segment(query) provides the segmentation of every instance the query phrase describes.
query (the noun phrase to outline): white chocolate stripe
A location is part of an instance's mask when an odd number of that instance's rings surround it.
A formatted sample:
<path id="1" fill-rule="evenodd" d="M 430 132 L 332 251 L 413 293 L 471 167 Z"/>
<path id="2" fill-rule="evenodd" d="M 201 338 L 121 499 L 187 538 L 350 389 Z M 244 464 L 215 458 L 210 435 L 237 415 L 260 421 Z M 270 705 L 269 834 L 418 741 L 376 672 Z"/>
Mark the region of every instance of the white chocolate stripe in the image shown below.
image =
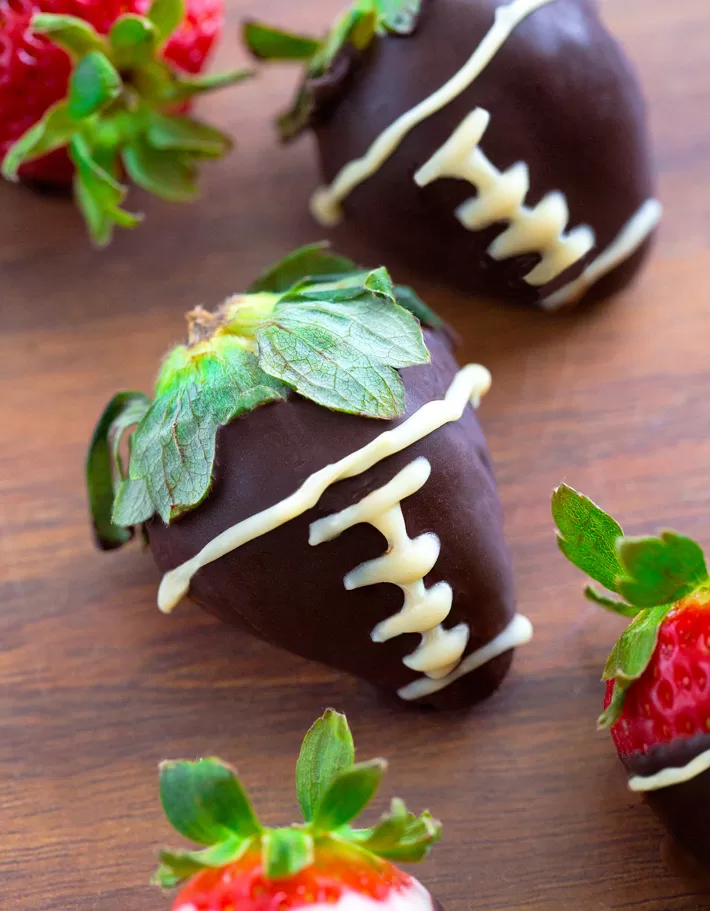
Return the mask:
<path id="1" fill-rule="evenodd" d="M 403 659 L 405 665 L 437 679 L 447 676 L 459 662 L 469 640 L 469 626 L 461 623 L 449 631 L 440 626 L 452 607 L 453 593 L 448 583 L 440 583 L 427 590 L 423 579 L 431 570 L 439 557 L 440 543 L 436 534 L 426 533 L 412 540 L 408 535 L 400 501 L 421 489 L 430 477 L 431 465 L 425 458 L 420 457 L 401 470 L 390 482 L 347 509 L 317 521 L 310 526 L 310 544 L 315 545 L 332 540 L 354 525 L 369 523 L 384 535 L 389 548 L 384 556 L 364 563 L 345 576 L 344 585 L 347 590 L 383 583 L 396 584 L 404 594 L 404 603 L 399 613 L 379 624 L 372 633 L 373 642 L 383 642 L 403 632 L 421 633 L 421 643 L 413 653 Z"/>
<path id="2" fill-rule="evenodd" d="M 461 369 L 456 375 L 443 400 L 428 402 L 398 426 L 381 434 L 364 447 L 321 469 L 308 477 L 293 494 L 281 501 L 227 529 L 207 544 L 197 555 L 164 575 L 158 593 L 158 605 L 161 611 L 169 613 L 188 591 L 192 578 L 199 569 L 306 512 L 315 505 L 328 487 L 340 480 L 360 475 L 382 460 L 409 447 L 446 424 L 460 419 L 469 401 L 476 407 L 490 385 L 491 378 L 487 368 L 473 364 Z"/>
<path id="3" fill-rule="evenodd" d="M 569 211 L 565 196 L 559 191 L 548 193 L 533 209 L 523 204 L 530 187 L 528 166 L 521 161 L 502 173 L 478 146 L 490 122 L 490 113 L 478 107 L 465 118 L 446 143 L 415 175 L 415 181 L 420 187 L 442 178 L 458 178 L 467 180 L 478 190 L 478 196 L 461 204 L 456 214 L 463 226 L 472 231 L 479 230 L 500 221 L 509 221 L 508 227 L 493 240 L 486 252 L 497 261 L 528 253 L 540 253 L 541 260 L 524 278 L 532 286 L 545 285 L 587 254 L 595 245 L 595 233 L 587 226 L 580 226 L 566 233 Z"/>
<path id="4" fill-rule="evenodd" d="M 450 674 L 443 678 L 436 680 L 421 678 L 398 690 L 399 697 L 405 700 L 414 700 L 435 693 L 508 651 L 525 644 L 531 640 L 533 633 L 532 623 L 525 617 L 517 613 L 510 624 L 495 638 L 479 649 L 466 656 Z"/>
<path id="5" fill-rule="evenodd" d="M 628 782 L 628 786 L 631 791 L 640 793 L 658 790 L 689 781 L 710 769 L 710 749 L 700 754 L 683 767 L 669 767 L 649 776 L 632 776 Z"/>
<path id="6" fill-rule="evenodd" d="M 553 310 L 581 299 L 590 288 L 619 265 L 635 253 L 659 223 L 663 211 L 661 203 L 655 199 L 649 199 L 642 205 L 607 248 L 587 266 L 578 278 L 567 284 L 540 302 L 543 308 Z"/>
<path id="7" fill-rule="evenodd" d="M 330 186 L 318 188 L 311 201 L 311 209 L 314 216 L 321 224 L 331 226 L 338 223 L 342 216 L 340 204 L 355 188 L 377 172 L 412 130 L 454 100 L 470 86 L 491 61 L 516 27 L 534 11 L 555 0 L 513 0 L 509 4 L 498 7 L 495 11 L 494 23 L 465 65 L 448 81 L 435 92 L 397 119 L 376 139 L 362 158 L 352 161 L 343 168 Z"/>

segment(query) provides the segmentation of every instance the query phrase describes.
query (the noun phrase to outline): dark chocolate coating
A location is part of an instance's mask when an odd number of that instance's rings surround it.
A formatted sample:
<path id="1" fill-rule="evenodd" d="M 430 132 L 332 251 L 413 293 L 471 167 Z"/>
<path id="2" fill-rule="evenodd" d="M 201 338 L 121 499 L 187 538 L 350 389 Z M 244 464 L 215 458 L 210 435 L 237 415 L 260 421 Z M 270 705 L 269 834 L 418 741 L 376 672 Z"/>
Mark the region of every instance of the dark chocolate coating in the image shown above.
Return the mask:
<path id="1" fill-rule="evenodd" d="M 347 592 L 342 584 L 346 574 L 362 563 L 385 554 L 385 538 L 370 525 L 358 525 L 332 541 L 313 547 L 307 542 L 310 523 L 344 509 L 385 484 L 419 455 L 431 462 L 431 476 L 422 489 L 402 502 L 409 537 L 433 531 L 441 540 L 440 558 L 426 580 L 427 586 L 444 579 L 454 590 L 453 606 L 445 626 L 468 622 L 471 633 L 466 654 L 485 644 L 505 628 L 514 615 L 514 589 L 509 552 L 504 541 L 501 514 L 489 453 L 474 410 L 468 406 L 461 420 L 446 425 L 409 448 L 376 464 L 363 474 L 329 487 L 315 508 L 201 569 L 192 580 L 191 597 L 207 610 L 227 621 L 241 623 L 265 640 L 302 656 L 354 674 L 390 692 L 422 676 L 401 662 L 419 643 L 420 635 L 406 634 L 377 645 L 369 636 L 378 622 L 398 612 L 404 600 L 400 588 L 387 583 Z M 295 396 L 287 401 L 266 405 L 220 429 L 217 440 L 217 463 L 213 487 L 204 503 L 169 526 L 155 519 L 148 526 L 150 545 L 160 569 L 165 572 L 193 556 L 221 531 L 289 496 L 313 472 L 360 448 L 404 418 L 392 423 L 340 414 Z M 427 332 L 432 364 L 403 370 L 408 416 L 430 400 L 443 398 L 458 368 L 446 337 Z M 420 702 L 451 708 L 474 703 L 495 691 L 511 664 L 511 651 Z"/>
<path id="2" fill-rule="evenodd" d="M 688 781 L 657 790 L 644 792 L 644 798 L 681 847 L 710 870 L 710 769 Z M 710 734 L 703 734 L 654 747 L 646 754 L 636 754 L 621 757 L 629 775 L 650 776 L 666 768 L 682 768 L 700 754 L 710 750 Z"/>
<path id="3" fill-rule="evenodd" d="M 654 195 L 644 100 L 630 62 L 600 21 L 595 0 L 557 0 L 533 12 L 517 26 L 490 63 L 466 91 L 411 132 L 376 174 L 358 186 L 344 202 L 345 224 L 389 261 L 394 257 L 466 291 L 534 303 L 571 280 L 614 239 L 642 204 Z M 313 84 L 319 103 L 314 122 L 324 177 L 329 184 L 343 166 L 362 155 L 385 128 L 445 83 L 465 64 L 492 25 L 500 0 L 426 0 L 416 32 L 408 37 L 390 35 L 377 40 L 362 58 L 341 59 L 331 75 Z M 453 215 L 458 205 L 476 194 L 469 182 L 443 178 L 420 190 L 413 181 L 414 173 L 445 143 L 462 120 L 477 106 L 489 111 L 492 119 L 479 147 L 501 171 L 522 160 L 529 165 L 531 187 L 525 203 L 532 207 L 551 191 L 562 191 L 571 209 L 568 230 L 585 223 L 595 230 L 597 245 L 588 256 L 541 289 L 528 285 L 522 278 L 539 260 L 537 253 L 496 262 L 485 251 L 506 226 L 503 222 L 473 233 L 461 225 Z M 649 242 L 589 292 L 596 298 L 622 287 L 638 269 Z"/>

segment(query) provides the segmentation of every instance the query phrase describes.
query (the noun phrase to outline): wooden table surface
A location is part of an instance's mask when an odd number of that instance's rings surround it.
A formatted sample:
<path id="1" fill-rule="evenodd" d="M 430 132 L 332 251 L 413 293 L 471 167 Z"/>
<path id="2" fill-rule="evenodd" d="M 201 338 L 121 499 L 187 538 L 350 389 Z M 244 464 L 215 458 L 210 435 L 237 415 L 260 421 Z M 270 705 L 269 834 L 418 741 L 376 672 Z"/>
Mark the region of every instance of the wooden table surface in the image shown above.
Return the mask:
<path id="1" fill-rule="evenodd" d="M 104 402 L 117 388 L 149 388 L 159 355 L 182 334 L 182 313 L 197 303 L 214 304 L 287 250 L 321 235 L 305 213 L 316 170 L 309 140 L 285 151 L 276 146 L 266 120 L 285 99 L 294 74 L 282 70 L 203 102 L 204 113 L 229 125 L 240 141 L 236 154 L 207 172 L 203 201 L 187 209 L 141 199 L 149 218 L 142 230 L 119 235 L 109 252 L 93 253 L 70 205 L 11 186 L 0 187 L 0 908 L 14 911 L 154 911 L 170 904 L 148 885 L 155 847 L 171 838 L 158 803 L 156 765 L 161 758 L 217 753 L 236 762 L 266 821 L 289 821 L 296 813 L 291 771 L 302 733 L 327 704 L 348 712 L 363 759 L 381 753 L 392 760 L 378 808 L 396 791 L 418 809 L 427 805 L 445 821 L 444 840 L 418 872 L 451 911 L 700 911 L 710 904 L 659 863 L 660 825 L 627 789 L 610 740 L 593 729 L 601 698 L 600 669 L 621 623 L 582 601 L 582 578 L 557 552 L 549 512 L 549 491 L 564 479 L 615 511 L 630 533 L 674 526 L 710 545 L 710 285 L 710 122 L 708 118 L 710 17 L 709 0 L 605 0 L 605 15 L 637 61 L 649 96 L 665 217 L 653 258 L 635 287 L 608 305 L 559 317 L 472 301 L 418 282 L 425 297 L 456 324 L 466 340 L 461 355 L 490 366 L 495 384 L 481 411 L 497 465 L 519 585 L 519 606 L 536 624 L 536 640 L 517 654 L 513 671 L 498 694 L 468 715 L 421 714 L 383 704 L 367 685 L 292 657 L 217 624 L 188 603 L 168 619 L 154 607 L 158 572 L 138 545 L 104 556 L 91 547 L 82 475 L 86 442 Z M 218 63 L 233 62 L 237 21 L 250 9 L 269 19 L 315 29 L 340 6 L 340 0 L 233 0 Z"/>

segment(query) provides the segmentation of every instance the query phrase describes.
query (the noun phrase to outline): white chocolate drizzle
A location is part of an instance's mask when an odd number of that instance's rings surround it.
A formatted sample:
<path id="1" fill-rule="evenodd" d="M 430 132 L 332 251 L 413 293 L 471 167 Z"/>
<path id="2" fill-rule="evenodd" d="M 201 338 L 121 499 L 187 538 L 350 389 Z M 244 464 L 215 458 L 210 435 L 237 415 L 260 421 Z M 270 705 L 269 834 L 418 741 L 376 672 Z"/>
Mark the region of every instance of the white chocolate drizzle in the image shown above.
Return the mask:
<path id="1" fill-rule="evenodd" d="M 581 299 L 591 287 L 637 251 L 659 223 L 663 211 L 661 203 L 655 199 L 649 199 L 642 205 L 607 248 L 585 268 L 578 278 L 570 282 L 540 302 L 543 308 L 553 310 Z"/>
<path id="2" fill-rule="evenodd" d="M 465 65 L 449 80 L 435 92 L 393 122 L 373 143 L 364 156 L 349 163 L 341 170 L 330 186 L 318 188 L 311 201 L 311 209 L 314 216 L 321 224 L 328 226 L 336 225 L 342 218 L 341 203 L 354 189 L 373 175 L 395 151 L 412 130 L 449 104 L 470 86 L 491 61 L 517 26 L 534 11 L 555 0 L 513 0 L 509 4 L 500 6 L 495 10 L 494 23 Z"/>
<path id="3" fill-rule="evenodd" d="M 164 575 L 158 593 L 158 605 L 161 611 L 169 613 L 188 592 L 191 580 L 199 569 L 306 512 L 316 504 L 327 488 L 338 481 L 360 475 L 382 460 L 409 447 L 446 424 L 459 420 L 470 401 L 476 407 L 490 386 L 491 379 L 489 371 L 480 365 L 472 364 L 464 367 L 455 376 L 443 400 L 429 401 L 398 426 L 381 434 L 365 446 L 310 475 L 293 494 L 262 511 L 237 523 L 220 534 L 206 545 L 192 558 Z"/>
<path id="4" fill-rule="evenodd" d="M 532 639 L 533 628 L 529 619 L 520 614 L 515 614 L 508 626 L 492 640 L 465 657 L 450 674 L 440 679 L 420 678 L 398 690 L 399 697 L 405 700 L 414 700 L 437 692 L 510 650 L 528 643 Z"/>
<path id="5" fill-rule="evenodd" d="M 689 781 L 710 769 L 710 749 L 698 755 L 683 767 L 669 767 L 649 776 L 632 776 L 628 782 L 628 786 L 631 791 L 640 793 L 658 790 Z"/>
<path id="6" fill-rule="evenodd" d="M 387 484 L 344 510 L 313 523 L 310 528 L 310 544 L 315 545 L 332 540 L 351 527 L 363 523 L 370 524 L 383 534 L 389 546 L 385 555 L 364 563 L 344 577 L 346 591 L 387 582 L 398 586 L 404 594 L 404 603 L 399 613 L 379 623 L 371 633 L 373 642 L 384 642 L 403 633 L 421 633 L 422 641 L 415 651 L 403 659 L 404 665 L 436 679 L 447 676 L 458 664 L 468 643 L 470 629 L 465 623 L 448 630 L 441 625 L 452 609 L 453 591 L 448 583 L 440 582 L 427 589 L 423 579 L 434 567 L 440 552 L 440 542 L 435 534 L 425 533 L 412 540 L 408 535 L 400 501 L 421 489 L 430 476 L 431 466 L 425 458 L 418 458 L 403 469 Z"/>
<path id="7" fill-rule="evenodd" d="M 346 575 L 344 585 L 347 590 L 384 583 L 397 585 L 405 595 L 401 611 L 377 625 L 371 633 L 373 642 L 384 642 L 404 633 L 420 633 L 423 639 L 415 651 L 403 659 L 404 665 L 427 675 L 401 688 L 397 693 L 403 699 L 412 700 L 438 691 L 508 650 L 529 641 L 532 635 L 532 626 L 527 619 L 518 614 L 502 633 L 461 661 L 470 637 L 470 628 L 465 622 L 447 630 L 442 624 L 449 614 L 453 603 L 453 591 L 447 582 L 439 582 L 427 589 L 423 580 L 434 566 L 439 556 L 440 542 L 436 535 L 427 532 L 412 540 L 408 535 L 400 502 L 421 489 L 430 477 L 431 465 L 421 456 L 404 468 L 388 483 L 342 511 L 311 523 L 309 541 L 312 546 L 332 540 L 353 526 L 364 523 L 370 524 L 383 534 L 388 544 L 387 552 L 379 558 L 365 562 Z"/>
<path id="8" fill-rule="evenodd" d="M 465 118 L 446 143 L 415 175 L 415 182 L 421 187 L 441 178 L 458 178 L 467 180 L 478 189 L 477 196 L 463 203 L 455 212 L 461 225 L 474 232 L 500 221 L 508 221 L 508 227 L 492 241 L 486 252 L 497 261 L 527 253 L 539 253 L 542 259 L 524 278 L 533 287 L 547 284 L 593 249 L 595 242 L 594 232 L 587 226 L 579 226 L 566 234 L 569 212 L 565 195 L 558 191 L 549 192 L 533 209 L 523 204 L 530 188 L 529 167 L 521 161 L 502 173 L 478 146 L 490 122 L 490 113 L 478 107 Z"/>

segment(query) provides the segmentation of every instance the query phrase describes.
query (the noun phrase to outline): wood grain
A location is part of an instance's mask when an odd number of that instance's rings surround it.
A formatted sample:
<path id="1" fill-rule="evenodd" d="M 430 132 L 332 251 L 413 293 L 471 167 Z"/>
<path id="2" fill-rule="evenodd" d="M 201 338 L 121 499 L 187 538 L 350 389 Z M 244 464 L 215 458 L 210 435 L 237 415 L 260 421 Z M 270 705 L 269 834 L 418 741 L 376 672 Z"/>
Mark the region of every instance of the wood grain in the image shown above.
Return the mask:
<path id="1" fill-rule="evenodd" d="M 326 704 L 349 712 L 362 758 L 381 753 L 392 759 L 387 787 L 445 820 L 445 841 L 419 871 L 450 911 L 608 911 L 700 911 L 710 900 L 664 870 L 659 860 L 660 826 L 628 792 L 610 741 L 593 730 L 601 696 L 598 673 L 620 623 L 582 602 L 580 576 L 557 555 L 549 514 L 549 490 L 565 479 L 613 509 L 631 533 L 672 525 L 710 544 L 710 362 L 708 341 L 710 242 L 710 126 L 708 121 L 710 9 L 706 0 L 605 0 L 607 18 L 636 58 L 648 92 L 666 216 L 652 261 L 635 288 L 604 307 L 556 317 L 467 300 L 430 286 L 422 288 L 431 303 L 454 321 L 466 340 L 461 355 L 489 365 L 496 382 L 481 411 L 497 463 L 519 583 L 520 607 L 536 623 L 536 640 L 518 654 L 512 674 L 498 695 L 469 715 L 422 714 L 382 704 L 367 686 L 291 657 L 215 623 L 188 604 L 168 620 L 154 606 L 158 572 L 137 546 L 106 556 L 92 550 L 81 474 L 86 442 L 104 401 L 118 388 L 148 388 L 158 356 L 181 335 L 181 313 L 197 303 L 213 304 L 283 252 L 318 236 L 305 211 L 316 173 L 308 139 L 288 150 L 277 148 L 267 124 L 293 81 L 293 74 L 273 69 L 260 80 L 204 102 L 205 113 L 231 127 L 240 142 L 235 155 L 208 171 L 202 203 L 185 209 L 140 199 L 149 219 L 143 230 L 120 235 L 108 253 L 92 253 L 71 206 L 15 187 L 0 186 L 0 390 L 0 908 L 15 911 L 150 911 L 170 905 L 147 885 L 154 847 L 171 838 L 157 802 L 156 765 L 160 758 L 217 753 L 237 763 L 266 821 L 286 821 L 296 814 L 291 771 L 302 733 Z M 309 30 L 340 7 L 340 0 L 261 0 L 259 15 Z M 234 62 L 237 22 L 255 3 L 233 0 L 220 62 Z"/>

